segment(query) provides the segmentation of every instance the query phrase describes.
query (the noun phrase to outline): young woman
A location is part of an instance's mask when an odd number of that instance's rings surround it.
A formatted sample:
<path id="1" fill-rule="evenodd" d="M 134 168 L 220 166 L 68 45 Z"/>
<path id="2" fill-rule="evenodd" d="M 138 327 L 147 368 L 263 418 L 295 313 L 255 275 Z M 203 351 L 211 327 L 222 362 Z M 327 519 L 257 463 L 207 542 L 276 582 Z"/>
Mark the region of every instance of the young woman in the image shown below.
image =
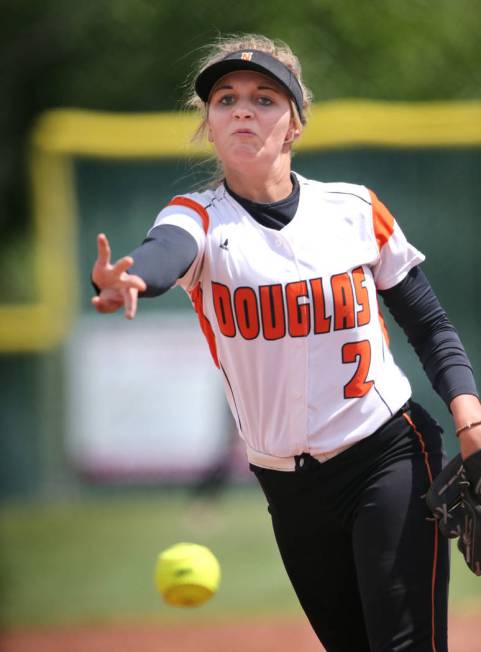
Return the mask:
<path id="1" fill-rule="evenodd" d="M 371 190 L 359 185 L 310 181 L 291 170 L 291 146 L 301 136 L 310 100 L 297 59 L 286 45 L 255 36 L 222 40 L 200 67 L 191 103 L 202 112 L 200 135 L 206 134 L 219 160 L 222 180 L 211 189 L 175 197 L 158 216 L 144 243 L 131 254 L 112 265 L 106 235 L 98 236 L 98 257 L 91 275 L 100 292 L 92 301 L 99 313 L 124 309 L 127 318 L 135 317 L 138 296 L 155 296 L 178 284 L 190 294 L 214 360 L 224 378 L 227 399 L 245 444 L 250 464 L 266 496 L 280 553 L 298 598 L 322 644 L 330 651 L 447 651 L 448 544 L 428 517 L 423 497 L 442 464 L 441 428 L 411 397 L 410 383 L 392 359 L 376 300 L 379 293 L 416 350 L 433 385 L 451 411 L 456 429 L 481 419 L 481 408 L 469 362 L 455 331 L 419 266 L 425 257 L 407 241 L 395 220 Z M 481 426 L 464 429 L 459 440 L 464 458 L 481 448 Z"/>

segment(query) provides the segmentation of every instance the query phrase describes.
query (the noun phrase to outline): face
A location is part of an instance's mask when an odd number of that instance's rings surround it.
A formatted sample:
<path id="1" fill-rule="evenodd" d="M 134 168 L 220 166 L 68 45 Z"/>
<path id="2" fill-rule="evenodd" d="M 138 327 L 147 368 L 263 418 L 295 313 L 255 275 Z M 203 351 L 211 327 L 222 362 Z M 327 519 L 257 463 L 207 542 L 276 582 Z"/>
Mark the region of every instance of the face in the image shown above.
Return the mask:
<path id="1" fill-rule="evenodd" d="M 281 86 L 269 77 L 253 71 L 236 71 L 221 78 L 214 87 L 209 100 L 207 123 L 209 141 L 213 143 L 218 157 L 225 166 L 229 167 L 248 162 L 261 161 L 270 165 L 284 155 L 289 156 L 291 143 L 300 133 L 294 122 L 288 95 Z"/>

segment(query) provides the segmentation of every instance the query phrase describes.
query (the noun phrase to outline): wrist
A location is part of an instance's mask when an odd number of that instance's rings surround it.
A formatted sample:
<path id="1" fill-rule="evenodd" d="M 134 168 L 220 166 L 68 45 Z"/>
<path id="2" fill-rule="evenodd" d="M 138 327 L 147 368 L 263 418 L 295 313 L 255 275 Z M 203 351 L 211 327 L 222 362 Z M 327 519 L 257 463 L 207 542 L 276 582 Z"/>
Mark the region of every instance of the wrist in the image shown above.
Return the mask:
<path id="1" fill-rule="evenodd" d="M 468 421 L 464 424 L 460 426 L 457 427 L 455 433 L 457 437 L 472 430 L 474 430 L 480 427 L 481 425 L 481 418 L 480 418 L 473 421 Z"/>
<path id="2" fill-rule="evenodd" d="M 478 397 L 473 395 L 459 395 L 450 402 L 450 409 L 454 421 L 454 425 L 456 433 L 460 432 L 466 426 L 470 426 L 476 422 L 481 420 L 481 404 Z M 465 432 L 470 429 L 468 428 L 462 432 Z"/>
<path id="3" fill-rule="evenodd" d="M 481 450 L 481 425 L 479 425 L 463 431 L 459 434 L 459 444 L 462 458 L 465 459 L 480 450 Z"/>

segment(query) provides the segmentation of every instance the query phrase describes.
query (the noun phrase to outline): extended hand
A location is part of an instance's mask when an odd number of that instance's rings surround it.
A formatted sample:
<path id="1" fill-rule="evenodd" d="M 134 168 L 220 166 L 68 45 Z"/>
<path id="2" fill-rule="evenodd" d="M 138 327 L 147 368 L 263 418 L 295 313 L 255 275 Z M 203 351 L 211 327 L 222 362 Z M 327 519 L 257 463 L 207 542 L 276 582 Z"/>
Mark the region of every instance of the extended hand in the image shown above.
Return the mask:
<path id="1" fill-rule="evenodd" d="M 92 303 L 98 312 L 105 313 L 114 312 L 123 306 L 125 315 L 129 320 L 135 317 L 137 306 L 138 292 L 146 290 L 146 283 L 138 276 L 127 273 L 127 269 L 133 265 L 133 259 L 128 256 L 119 259 L 115 264 L 111 264 L 111 249 L 107 238 L 104 233 L 97 236 L 98 255 L 92 270 L 92 280 L 101 290 L 100 294 L 92 299 Z"/>

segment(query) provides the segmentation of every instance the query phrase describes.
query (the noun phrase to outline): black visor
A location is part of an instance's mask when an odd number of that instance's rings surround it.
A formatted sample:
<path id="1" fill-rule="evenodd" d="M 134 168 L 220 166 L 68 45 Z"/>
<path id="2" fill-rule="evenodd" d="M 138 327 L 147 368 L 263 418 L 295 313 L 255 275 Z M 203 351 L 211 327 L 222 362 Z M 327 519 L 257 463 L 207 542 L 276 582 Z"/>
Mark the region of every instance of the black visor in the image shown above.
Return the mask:
<path id="1" fill-rule="evenodd" d="M 303 111 L 303 93 L 299 82 L 294 73 L 276 58 L 264 52 L 256 50 L 243 50 L 228 55 L 223 59 L 214 63 L 201 71 L 195 82 L 195 91 L 202 100 L 207 103 L 213 87 L 220 78 L 231 72 L 239 70 L 252 70 L 268 76 L 276 81 L 290 94 L 296 105 L 301 121 L 305 124 L 305 119 Z"/>

